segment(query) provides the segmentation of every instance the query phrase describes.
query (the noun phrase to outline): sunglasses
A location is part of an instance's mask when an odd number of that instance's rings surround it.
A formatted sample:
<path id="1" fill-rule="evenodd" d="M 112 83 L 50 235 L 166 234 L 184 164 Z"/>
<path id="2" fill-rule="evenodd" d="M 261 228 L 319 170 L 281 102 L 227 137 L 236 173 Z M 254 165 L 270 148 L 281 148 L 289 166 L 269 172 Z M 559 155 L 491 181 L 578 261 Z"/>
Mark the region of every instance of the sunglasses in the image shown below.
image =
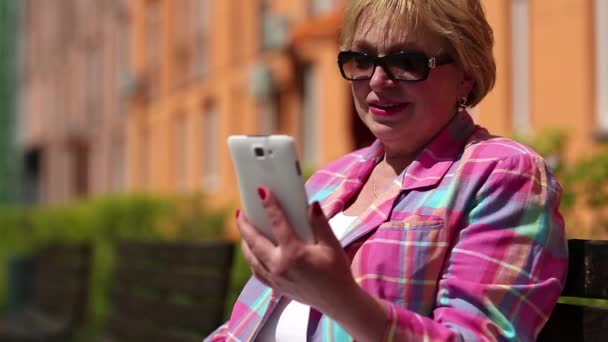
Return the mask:
<path id="1" fill-rule="evenodd" d="M 389 54 L 381 57 L 368 55 L 362 52 L 350 51 L 343 51 L 338 54 L 338 63 L 342 76 L 349 81 L 368 80 L 372 78 L 377 66 L 381 66 L 390 79 L 394 81 L 415 82 L 426 80 L 431 70 L 441 65 L 453 63 L 455 61 L 449 56 L 428 57 L 425 53 L 419 52 L 398 52 Z"/>

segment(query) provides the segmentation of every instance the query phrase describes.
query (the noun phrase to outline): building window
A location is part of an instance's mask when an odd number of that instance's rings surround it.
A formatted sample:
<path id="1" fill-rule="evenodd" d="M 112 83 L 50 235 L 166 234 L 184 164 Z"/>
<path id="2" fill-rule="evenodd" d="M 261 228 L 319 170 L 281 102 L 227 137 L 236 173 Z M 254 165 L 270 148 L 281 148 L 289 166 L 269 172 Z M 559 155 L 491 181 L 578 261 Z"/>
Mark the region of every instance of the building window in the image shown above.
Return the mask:
<path id="1" fill-rule="evenodd" d="M 182 86 L 194 81 L 205 77 L 208 71 L 208 57 L 207 55 L 209 40 L 210 0 L 184 0 L 175 2 L 175 48 L 177 73 L 176 86 Z"/>
<path id="2" fill-rule="evenodd" d="M 265 63 L 257 63 L 252 66 L 249 77 L 249 90 L 251 94 L 258 103 L 258 120 L 259 124 L 257 130 L 259 134 L 271 134 L 277 131 L 279 123 L 278 121 L 279 105 L 280 98 L 277 90 L 274 85 L 270 68 Z"/>
<path id="3" fill-rule="evenodd" d="M 174 3 L 175 9 L 174 26 L 175 46 L 175 65 L 176 69 L 175 78 L 175 84 L 178 88 L 188 83 L 190 76 L 190 72 L 192 61 L 192 54 L 191 50 L 192 42 L 192 34 L 191 30 L 192 20 L 191 21 L 193 0 L 182 0 Z"/>
<path id="4" fill-rule="evenodd" d="M 41 187 L 42 173 L 41 166 L 43 153 L 41 149 L 33 149 L 25 152 L 23 160 L 24 163 L 23 168 L 23 188 L 24 200 L 26 204 L 39 204 L 42 198 Z"/>
<path id="5" fill-rule="evenodd" d="M 96 46 L 86 51 L 86 58 L 85 65 L 86 71 L 84 81 L 86 91 L 85 98 L 85 110 L 89 119 L 89 123 L 93 124 L 97 118 L 99 110 L 101 87 L 102 82 L 101 77 L 101 52 Z"/>
<path id="6" fill-rule="evenodd" d="M 139 185 L 144 189 L 149 189 L 151 182 L 151 167 L 150 163 L 151 147 L 150 145 L 151 141 L 148 130 L 144 128 L 141 132 L 140 138 L 139 153 Z"/>
<path id="7" fill-rule="evenodd" d="M 512 39 L 511 43 L 512 51 L 512 88 L 513 130 L 517 133 L 526 134 L 530 133 L 531 128 L 530 107 L 530 76 L 529 72 L 530 68 L 530 48 L 529 41 L 530 37 L 529 12 L 529 0 L 512 0 Z"/>
<path id="8" fill-rule="evenodd" d="M 112 150 L 110 170 L 111 174 L 110 186 L 112 192 L 119 192 L 124 190 L 125 186 L 125 171 L 126 173 L 125 160 L 126 160 L 125 155 L 126 151 L 125 150 L 124 140 L 118 139 L 112 143 Z"/>
<path id="9" fill-rule="evenodd" d="M 117 60 L 116 73 L 116 78 L 121 81 L 121 86 L 120 90 L 129 92 L 133 89 L 127 89 L 132 76 L 131 71 L 131 32 L 127 14 L 122 11 L 118 21 L 118 27 L 116 33 L 116 37 L 115 41 L 116 45 L 116 56 Z M 119 92 L 117 88 L 116 98 L 117 104 L 116 114 L 120 117 L 125 117 L 128 110 L 128 96 L 124 93 Z"/>
<path id="10" fill-rule="evenodd" d="M 319 115 L 318 96 L 320 92 L 319 85 L 315 74 L 315 70 L 312 65 L 308 65 L 303 68 L 302 103 L 302 154 L 302 160 L 305 166 L 314 166 L 318 164 L 318 146 L 321 146 L 317 130 L 317 115 Z"/>
<path id="11" fill-rule="evenodd" d="M 146 12 L 145 21 L 145 35 L 146 77 L 148 93 L 149 98 L 154 99 L 160 95 L 161 55 L 161 48 L 160 44 L 162 40 L 161 13 L 160 1 L 150 1 Z"/>
<path id="12" fill-rule="evenodd" d="M 310 9 L 310 11 L 312 15 L 321 15 L 326 14 L 330 12 L 335 8 L 336 2 L 335 0 L 313 0 L 309 3 Z"/>
<path id="13" fill-rule="evenodd" d="M 178 115 L 175 124 L 174 140 L 175 154 L 175 171 L 174 173 L 176 189 L 183 191 L 187 190 L 187 161 L 188 157 L 187 148 L 187 128 L 186 117 L 183 115 Z"/>
<path id="14" fill-rule="evenodd" d="M 202 130 L 203 134 L 202 138 L 203 148 L 203 164 L 202 168 L 203 172 L 203 191 L 207 193 L 216 191 L 219 187 L 219 163 L 218 156 L 219 126 L 218 113 L 214 104 L 208 104 L 204 109 L 202 124 L 203 125 Z"/>
<path id="15" fill-rule="evenodd" d="M 72 192 L 70 195 L 77 199 L 85 198 L 89 194 L 90 188 L 90 171 L 91 155 L 89 146 L 85 143 L 79 141 L 77 142 L 70 143 L 69 148 L 69 157 L 68 155 L 71 170 L 69 172 L 71 176 L 70 182 L 72 183 Z"/>
<path id="16" fill-rule="evenodd" d="M 260 106 L 260 121 L 259 134 L 269 135 L 277 132 L 278 128 L 277 107 L 275 103 L 271 101 L 268 101 Z"/>
<path id="17" fill-rule="evenodd" d="M 173 21 L 175 24 L 174 30 L 175 42 L 174 52 L 175 56 L 175 86 L 179 87 L 185 84 L 188 78 L 188 73 L 190 61 L 190 54 L 188 41 L 189 35 L 188 29 L 189 15 L 188 17 L 190 1 L 188 0 L 182 0 L 174 3 L 175 8 Z"/>
<path id="18" fill-rule="evenodd" d="M 281 50 L 286 48 L 289 40 L 289 22 L 286 16 L 277 14 L 272 12 L 269 0 L 260 0 L 259 4 L 260 22 L 259 20 L 260 38 L 260 46 L 261 50 Z"/>
<path id="19" fill-rule="evenodd" d="M 211 16 L 211 2 L 208 0 L 194 0 L 191 10 L 192 22 L 191 30 L 192 34 L 192 55 L 191 59 L 192 63 L 191 73 L 191 77 L 195 79 L 205 78 L 208 72 L 209 58 L 207 52 L 209 49 L 210 40 L 209 39 L 209 32 Z"/>
<path id="20" fill-rule="evenodd" d="M 597 123 L 599 132 L 603 136 L 608 136 L 608 66 L 605 61 L 608 61 L 608 0 L 595 0 L 595 21 L 596 43 L 596 69 L 597 73 L 596 82 L 596 97 Z"/>
<path id="21" fill-rule="evenodd" d="M 271 13 L 270 9 L 269 0 L 259 0 L 259 31 L 261 39 L 260 40 L 261 43 L 260 48 L 263 49 L 267 48 L 268 42 L 267 42 L 269 34 L 268 24 L 271 19 Z"/>

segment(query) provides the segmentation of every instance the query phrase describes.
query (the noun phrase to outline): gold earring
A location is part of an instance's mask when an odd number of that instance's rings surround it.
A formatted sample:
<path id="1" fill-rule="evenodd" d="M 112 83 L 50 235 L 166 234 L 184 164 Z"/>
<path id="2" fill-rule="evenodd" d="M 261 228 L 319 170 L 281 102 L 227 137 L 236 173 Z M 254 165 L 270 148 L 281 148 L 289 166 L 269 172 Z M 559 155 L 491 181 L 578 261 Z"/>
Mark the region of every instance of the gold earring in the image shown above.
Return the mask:
<path id="1" fill-rule="evenodd" d="M 464 96 L 460 98 L 457 104 L 458 110 L 460 112 L 464 111 L 466 109 L 467 105 L 467 97 Z"/>

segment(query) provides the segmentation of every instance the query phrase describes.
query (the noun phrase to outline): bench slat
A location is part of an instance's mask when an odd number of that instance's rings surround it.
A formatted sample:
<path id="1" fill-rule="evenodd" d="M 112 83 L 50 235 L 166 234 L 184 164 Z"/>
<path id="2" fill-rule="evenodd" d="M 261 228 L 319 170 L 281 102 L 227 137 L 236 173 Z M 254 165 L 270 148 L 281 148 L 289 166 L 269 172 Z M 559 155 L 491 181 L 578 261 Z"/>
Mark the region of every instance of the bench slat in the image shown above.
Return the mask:
<path id="1" fill-rule="evenodd" d="M 586 307 L 559 303 L 554 310 L 549 320 L 541 332 L 537 341 L 542 342 L 569 341 L 594 342 L 607 341 L 608 337 L 608 309 L 604 308 Z"/>
<path id="2" fill-rule="evenodd" d="M 223 308 L 223 300 L 212 299 L 207 303 L 183 303 L 177 304 L 165 300 L 146 298 L 123 292 L 118 292 L 113 294 L 112 299 L 115 304 L 113 308 L 123 316 L 134 317 L 141 317 L 144 312 L 146 321 L 153 322 L 155 326 L 165 328 L 170 331 L 179 328 L 199 333 L 210 332 L 210 329 L 215 328 L 212 323 L 216 322 L 222 318 Z"/>
<path id="3" fill-rule="evenodd" d="M 148 243 L 128 242 L 121 243 L 118 248 L 118 255 L 122 262 L 127 264 L 150 263 L 167 264 L 184 268 L 206 269 L 220 270 L 230 268 L 233 256 L 233 250 L 232 243 L 221 241 L 206 241 L 208 242 L 186 243 L 177 242 L 167 243 L 146 242 Z"/>
<path id="4" fill-rule="evenodd" d="M 170 269 L 159 269 L 155 270 L 143 269 L 133 269 L 121 268 L 117 271 L 116 278 L 116 286 L 121 287 L 143 287 L 154 290 L 171 292 L 176 294 L 181 293 L 199 297 L 220 296 L 226 291 L 226 279 L 197 274 L 182 274 Z"/>
<path id="5" fill-rule="evenodd" d="M 43 292 L 33 293 L 33 299 L 37 307 L 44 308 L 53 308 L 62 312 L 72 312 L 73 308 L 79 306 L 82 300 L 84 300 L 88 293 L 87 289 L 79 288 L 62 288 L 56 285 L 52 289 L 48 289 Z"/>
<path id="6" fill-rule="evenodd" d="M 91 252 L 91 248 L 86 244 L 51 244 L 53 245 L 48 245 L 42 248 L 37 253 L 37 258 L 45 260 L 46 263 L 52 263 L 57 260 L 61 262 L 68 260 L 81 264 L 86 264 L 86 260 L 83 260 L 82 256 Z"/>
<path id="7" fill-rule="evenodd" d="M 567 282 L 561 296 L 589 298 L 608 299 L 608 240 L 582 240 L 574 239 L 568 241 L 569 251 L 569 265 Z"/>
<path id="8" fill-rule="evenodd" d="M 36 268 L 36 276 L 39 277 L 48 279 L 60 275 L 64 277 L 64 279 L 72 279 L 76 281 L 82 277 L 82 274 L 88 272 L 89 268 L 89 265 L 79 264 L 65 264 L 56 260 L 52 263 L 47 264 L 43 262 L 36 263 L 42 266 Z"/>
<path id="9" fill-rule="evenodd" d="M 608 341 L 608 308 L 584 308 L 583 313 L 583 323 L 582 323 L 584 331 L 584 337 L 583 341 L 587 342 L 591 341 L 598 342 L 603 342 Z"/>
<path id="10" fill-rule="evenodd" d="M 139 341 L 154 342 L 201 342 L 200 337 L 182 336 L 174 334 L 159 328 L 149 323 L 143 323 L 126 316 L 116 316 L 109 319 L 109 332 L 111 336 L 107 340 L 117 342 Z"/>

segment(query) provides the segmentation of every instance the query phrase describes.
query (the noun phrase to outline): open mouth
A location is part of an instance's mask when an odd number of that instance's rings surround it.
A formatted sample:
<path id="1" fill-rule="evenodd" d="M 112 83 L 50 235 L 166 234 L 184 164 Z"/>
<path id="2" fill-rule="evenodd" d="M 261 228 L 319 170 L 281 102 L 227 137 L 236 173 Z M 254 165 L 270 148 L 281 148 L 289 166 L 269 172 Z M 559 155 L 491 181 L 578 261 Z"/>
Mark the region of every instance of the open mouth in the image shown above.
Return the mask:
<path id="1" fill-rule="evenodd" d="M 409 104 L 405 103 L 369 103 L 369 109 L 372 114 L 379 116 L 389 116 L 394 115 L 402 111 Z"/>
<path id="2" fill-rule="evenodd" d="M 397 107 L 401 105 L 402 104 L 375 104 L 377 105 L 372 105 L 380 109 L 389 109 Z"/>

